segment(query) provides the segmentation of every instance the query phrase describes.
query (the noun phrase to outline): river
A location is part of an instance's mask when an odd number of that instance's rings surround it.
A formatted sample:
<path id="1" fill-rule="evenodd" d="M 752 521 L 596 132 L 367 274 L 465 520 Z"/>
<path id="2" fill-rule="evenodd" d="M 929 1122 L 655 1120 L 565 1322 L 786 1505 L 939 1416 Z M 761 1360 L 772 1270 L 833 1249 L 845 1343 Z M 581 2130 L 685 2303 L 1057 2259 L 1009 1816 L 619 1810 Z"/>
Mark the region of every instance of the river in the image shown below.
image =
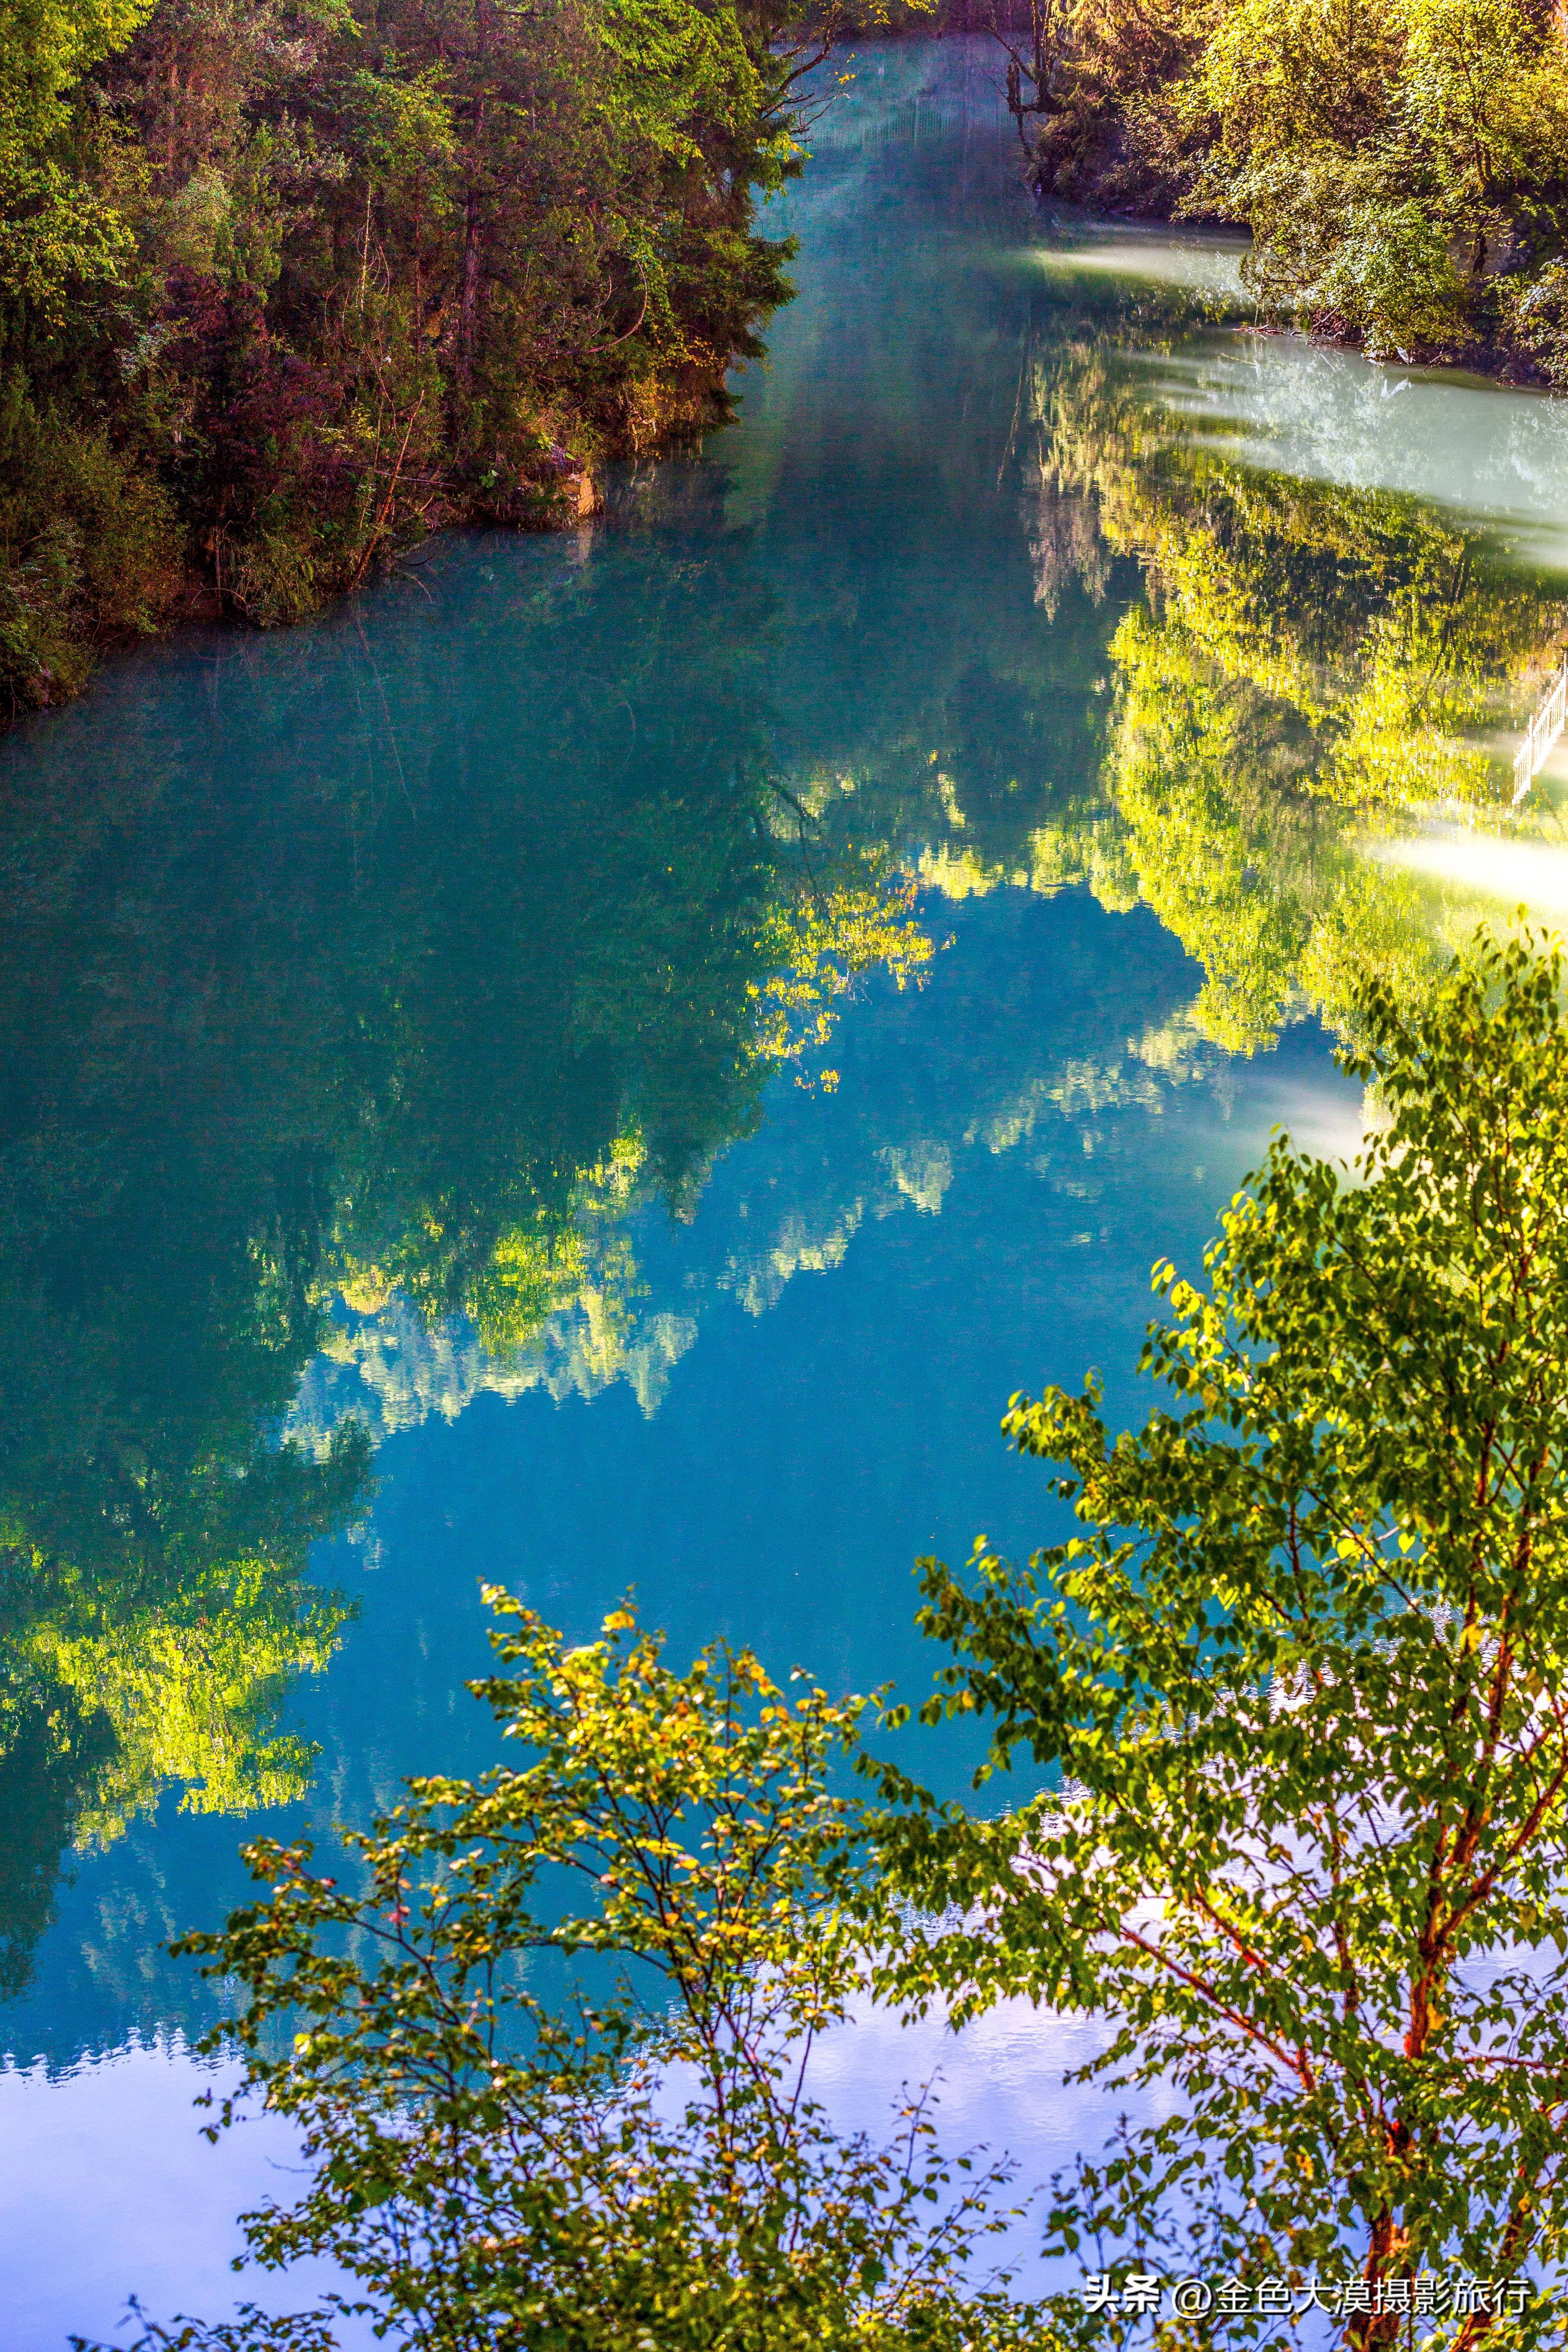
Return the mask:
<path id="1" fill-rule="evenodd" d="M 229 2308 L 235 2211 L 289 2152 L 258 2126 L 210 2150 L 190 2112 L 208 1999 L 163 1943 L 243 1898 L 242 1834 L 368 1819 L 412 1772 L 490 1761 L 485 1723 L 462 1685 L 486 1664 L 482 1580 L 504 1582 L 578 1638 L 629 1590 L 681 1656 L 720 1633 L 839 1688 L 930 1681 L 912 1617 L 915 1557 L 1047 1539 L 1055 1507 L 996 1430 L 1009 1392 L 1100 1368 L 1112 1417 L 1143 1411 L 1132 1371 L 1157 1255 L 1189 1266 L 1277 1123 L 1316 1150 L 1353 1150 L 1363 1103 L 1331 1055 L 1369 961 L 1414 987 L 1482 915 L 1568 906 L 1553 770 L 1514 817 L 1506 763 L 1568 612 L 1568 407 L 1531 394 L 1364 362 L 1251 331 L 1235 240 L 1034 208 L 984 43 L 866 48 L 779 211 L 800 242 L 799 295 L 740 384 L 741 419 L 696 453 L 616 472 L 602 516 L 565 538 L 451 537 L 319 626 L 284 636 L 199 634 L 108 662 L 89 699 L 0 746 L 7 1008 L 0 1135 L 0 1497 L 9 1549 L 0 1728 L 0 2352 L 114 2328 L 132 2289 L 153 2312 Z M 1057 2085 L 1067 2030 L 1010 2015 L 945 2050 L 868 2025 L 828 2055 L 834 2097 L 854 2115 L 940 2055 L 954 2136 L 1010 2144 L 1037 2173 L 1097 2126 Z M 967 1759 L 949 1746 L 921 1767 L 956 1789 Z"/>

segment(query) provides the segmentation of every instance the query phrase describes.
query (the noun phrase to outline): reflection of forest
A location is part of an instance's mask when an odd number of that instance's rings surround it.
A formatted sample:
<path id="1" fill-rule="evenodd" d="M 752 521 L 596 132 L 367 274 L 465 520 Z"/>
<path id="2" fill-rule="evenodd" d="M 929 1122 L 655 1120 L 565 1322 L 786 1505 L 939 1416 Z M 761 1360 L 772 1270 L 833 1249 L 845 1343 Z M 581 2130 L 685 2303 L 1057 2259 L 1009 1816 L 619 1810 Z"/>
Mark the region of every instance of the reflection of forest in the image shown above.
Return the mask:
<path id="1" fill-rule="evenodd" d="M 907 449 L 837 451 L 788 436 L 766 495 L 705 467 L 666 467 L 584 565 L 522 546 L 457 550 L 415 591 L 293 642 L 174 657 L 144 699 L 134 674 L 11 753 L 0 831 L 10 906 L 0 1141 L 0 1511 L 5 1580 L 0 1661 L 0 1993 L 25 1982 L 67 1845 L 112 1839 L 171 1782 L 192 1811 L 238 1811 L 303 1793 L 312 1759 L 280 1716 L 291 1678 L 330 1658 L 342 1612 L 306 1580 L 309 1544 L 361 1514 L 375 1440 L 485 1391 L 587 1394 L 626 1380 L 650 1411 L 715 1304 L 763 1313 L 798 1274 L 837 1265 L 866 1220 L 938 1213 L 967 1155 L 1025 1151 L 1046 1181 L 1084 1198 L 1092 1118 L 1116 1103 L 1158 1106 L 1310 1007 L 1335 1021 L 1369 959 L 1417 983 L 1468 909 L 1359 856 L 1361 828 L 1394 802 L 1486 808 L 1495 772 L 1481 742 L 1564 617 L 1538 585 L 1489 566 L 1473 536 L 1401 500 L 1262 478 L 1163 436 L 1091 341 L 1038 364 L 1025 335 L 1022 369 L 929 380 L 977 426 L 967 444 L 924 415 Z M 994 1001 L 953 1014 L 951 1047 L 910 1068 L 887 1015 L 944 935 L 945 901 L 1082 883 L 1111 909 L 1146 902 L 1205 969 L 1195 1004 L 1129 1027 L 1114 976 L 1077 970 L 1052 1019 L 997 1020 Z M 679 1266 L 649 1237 L 692 1210 L 718 1154 L 759 1129 L 763 1087 L 790 1067 L 817 1090 L 814 1115 L 759 1135 Z M 887 1066 L 876 1087 L 832 1091 L 836 1011 L 859 976 L 871 992 L 856 1029 Z M 880 504 L 863 542 L 829 527 L 849 457 Z M 918 350 L 919 285 L 900 333 Z"/>
<path id="2" fill-rule="evenodd" d="M 1116 688 L 1099 823 L 1059 838 L 1058 871 L 1086 878 L 1109 905 L 1145 900 L 1205 970 L 1194 1018 L 1217 1043 L 1248 1051 L 1268 1041 L 1290 1012 L 1311 1009 L 1342 1027 L 1356 976 L 1374 963 L 1411 987 L 1477 919 L 1475 900 L 1371 867 L 1358 850 L 1369 826 L 1400 810 L 1484 823 L 1500 818 L 1511 780 L 1489 735 L 1517 721 L 1568 626 L 1568 603 L 1547 583 L 1498 561 L 1478 530 L 1405 496 L 1263 473 L 1179 436 L 1140 396 L 1123 362 L 1089 342 L 1055 348 L 1032 371 L 1034 446 L 1026 484 L 1040 598 L 1050 603 L 1071 579 L 1101 594 L 1114 557 L 1137 559 L 1146 595 L 1122 615 L 1110 645 Z"/>
<path id="3" fill-rule="evenodd" d="M 1076 1054 L 1039 1026 L 990 1022 L 966 1030 L 934 1086 L 928 1056 L 914 1083 L 900 1087 L 887 1071 L 874 1105 L 862 1087 L 818 1106 L 808 1126 L 772 1119 L 729 1175 L 722 1209 L 681 1240 L 678 1264 L 655 1272 L 644 1251 L 645 1217 L 596 1261 L 593 1276 L 515 1350 L 497 1355 L 466 1318 L 432 1326 L 396 1294 L 384 1302 L 338 1301 L 322 1351 L 309 1370 L 288 1425 L 301 1445 L 321 1455 L 348 1420 L 361 1422 L 377 1440 L 437 1414 L 452 1421 L 481 1392 L 512 1400 L 539 1388 L 558 1400 L 627 1382 L 646 1412 L 658 1410 L 676 1365 L 698 1339 L 703 1317 L 725 1304 L 759 1316 L 774 1307 L 793 1279 L 840 1265 L 863 1225 L 894 1215 L 938 1215 L 954 1181 L 974 1157 L 1020 1151 L 1048 1182 L 1060 1156 L 1066 1190 L 1082 1192 L 1087 1144 L 1100 1114 L 1136 1106 L 1157 1114 L 1173 1086 L 1224 1086 L 1224 1060 L 1182 1013 L 1128 1037 L 1119 1032 L 1115 986 L 1097 1006 L 1088 974 L 1075 974 L 1074 1012 L 1089 1034 Z M 856 1014 L 860 1064 L 872 1057 L 891 1010 L 868 1004 Z"/>
<path id="4" fill-rule="evenodd" d="M 10 905 L 0 1176 L 5 1263 L 0 1280 L 0 1510 L 5 1575 L 0 1714 L 0 1991 L 24 1982 L 65 1842 L 111 1838 L 172 1780 L 195 1810 L 241 1810 L 302 1793 L 310 1755 L 277 1723 L 289 1676 L 329 1657 L 342 1612 L 304 1580 L 309 1543 L 353 1517 L 367 1487 L 367 1432 L 351 1416 L 317 1449 L 283 1433 L 284 1418 L 338 1297 L 363 1309 L 394 1294 L 426 1330 L 461 1316 L 492 1353 L 512 1354 L 568 1302 L 628 1286 L 617 1222 L 636 1201 L 689 1202 L 718 1150 L 755 1126 L 762 1087 L 782 1064 L 816 1076 L 839 995 L 868 964 L 913 980 L 931 950 L 886 857 L 826 845 L 776 786 L 767 755 L 763 610 L 712 565 L 668 566 L 633 549 L 604 575 L 569 572 L 429 649 L 442 674 L 422 679 L 426 726 L 344 733 L 339 698 L 379 697 L 380 670 L 354 627 L 291 645 L 211 720 L 199 708 L 200 660 L 144 714 L 133 681 L 16 757 L 1 824 Z"/>

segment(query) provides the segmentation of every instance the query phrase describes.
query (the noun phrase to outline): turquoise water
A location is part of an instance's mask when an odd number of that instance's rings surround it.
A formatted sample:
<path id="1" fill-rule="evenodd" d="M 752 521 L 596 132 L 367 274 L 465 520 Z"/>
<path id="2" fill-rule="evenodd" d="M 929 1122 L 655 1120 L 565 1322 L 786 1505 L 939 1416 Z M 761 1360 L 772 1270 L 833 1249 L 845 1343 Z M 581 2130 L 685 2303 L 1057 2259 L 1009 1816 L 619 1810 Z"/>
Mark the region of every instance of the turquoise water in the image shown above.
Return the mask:
<path id="1" fill-rule="evenodd" d="M 1101 1368 L 1113 1415 L 1142 1411 L 1131 1376 L 1157 1255 L 1190 1265 L 1277 1122 L 1318 1150 L 1352 1149 L 1362 1101 L 1330 1059 L 1344 974 L 1364 952 L 1415 973 L 1499 892 L 1557 906 L 1563 874 L 1550 782 L 1511 830 L 1487 814 L 1531 677 L 1563 622 L 1554 552 L 1568 524 L 1568 444 L 1555 404 L 1447 379 L 1402 376 L 1249 331 L 1233 241 L 1037 214 L 1022 194 L 988 53 L 960 42 L 866 51 L 786 206 L 801 286 L 731 428 L 689 456 L 618 473 L 601 519 L 568 539 L 453 538 L 322 625 L 286 637 L 197 636 L 109 664 L 90 699 L 1 748 L 5 992 L 0 1472 L 8 1551 L 0 1790 L 1 2352 L 111 2327 L 132 2288 L 155 2310 L 225 2307 L 234 2210 L 289 2149 L 258 2128 L 212 2153 L 188 2114 L 205 1997 L 162 1943 L 241 1897 L 240 1836 L 368 1817 L 410 1772 L 488 1762 L 486 1727 L 461 1685 L 486 1663 L 480 1582 L 502 1580 L 576 1636 L 628 1591 L 682 1654 L 721 1632 L 840 1687 L 930 1677 L 911 1621 L 916 1555 L 1032 1546 L 1054 1528 L 1039 1475 L 1006 1455 L 996 1425 L 1010 1391 Z M 1059 2156 L 1090 2123 L 1052 2086 L 1062 2042 L 1047 2023 L 1010 2020 L 944 2055 L 960 2133 Z M 1365 830 L 1322 780 L 1384 766 L 1414 778 L 1408 812 Z M 873 2026 L 831 2062 L 852 2112 L 910 2062 Z M 1448 598 L 1454 677 L 1435 686 L 1409 615 Z M 1218 592 L 1253 564 L 1272 584 L 1248 622 Z M 1202 473 L 1241 465 L 1251 515 Z M 956 1788 L 966 1759 L 949 1748 L 923 1769 Z"/>

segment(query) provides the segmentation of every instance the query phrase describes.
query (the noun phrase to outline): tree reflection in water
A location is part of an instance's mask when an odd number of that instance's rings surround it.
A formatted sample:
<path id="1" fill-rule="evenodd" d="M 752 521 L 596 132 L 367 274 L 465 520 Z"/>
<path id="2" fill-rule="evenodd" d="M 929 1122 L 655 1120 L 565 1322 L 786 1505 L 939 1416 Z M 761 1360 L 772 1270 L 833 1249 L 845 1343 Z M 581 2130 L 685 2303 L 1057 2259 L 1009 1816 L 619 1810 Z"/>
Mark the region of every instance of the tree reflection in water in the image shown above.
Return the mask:
<path id="1" fill-rule="evenodd" d="M 1062 875 L 1082 875 L 1109 904 L 1146 901 L 1205 971 L 1194 1018 L 1218 1044 L 1246 1052 L 1268 1044 L 1282 1020 L 1310 1009 L 1343 1029 L 1353 978 L 1373 964 L 1415 989 L 1475 919 L 1474 900 L 1371 867 L 1358 847 L 1396 812 L 1488 823 L 1503 815 L 1512 778 L 1488 735 L 1516 723 L 1568 625 L 1568 604 L 1550 582 L 1501 561 L 1479 528 L 1405 495 L 1267 473 L 1180 435 L 1141 397 L 1118 355 L 1086 341 L 1036 361 L 1030 394 L 1036 436 L 1030 478 L 1040 596 L 1052 600 L 1069 573 L 1103 594 L 1108 555 L 1136 560 L 1145 593 L 1122 614 L 1110 644 L 1116 681 L 1102 781 L 1106 810 L 1084 856 L 1081 827 L 1053 846 Z"/>
<path id="2" fill-rule="evenodd" d="M 648 1402 L 688 1337 L 692 1300 L 650 1298 L 628 1231 L 637 1209 L 689 1216 L 718 1154 L 759 1126 L 764 1088 L 782 1069 L 830 1089 L 832 1025 L 858 977 L 918 985 L 945 932 L 945 899 L 1085 884 L 1110 908 L 1148 904 L 1204 971 L 1194 1003 L 1111 1066 L 1124 1011 L 1108 975 L 1085 977 L 1075 1042 L 1005 1020 L 843 1123 L 843 1157 L 786 1171 L 729 1290 L 761 1311 L 796 1265 L 836 1264 L 858 1218 L 940 1203 L 958 1151 L 1003 1150 L 1078 1103 L 1133 1100 L 1262 1045 L 1303 1012 L 1342 1023 L 1351 981 L 1371 961 L 1418 989 L 1473 914 L 1463 895 L 1371 866 L 1360 845 L 1396 806 L 1491 817 L 1503 772 L 1483 739 L 1524 698 L 1566 614 L 1544 584 L 1500 564 L 1470 529 L 1406 499 L 1273 477 L 1181 441 L 1095 334 L 1030 341 L 984 473 L 942 508 L 971 537 L 934 571 L 889 530 L 873 549 L 829 534 L 806 560 L 725 519 L 718 468 L 668 467 L 600 558 L 458 547 L 433 567 L 436 620 L 412 589 L 258 654 L 237 639 L 174 654 L 149 695 L 132 672 L 10 753 L 0 830 L 10 925 L 0 949 L 13 1015 L 0 1045 L 0 1995 L 25 1985 L 67 1848 L 110 1841 L 172 1785 L 189 1809 L 237 1813 L 305 1794 L 313 1754 L 284 1720 L 291 1681 L 329 1663 L 346 1610 L 306 1576 L 310 1544 L 354 1522 L 369 1492 L 368 1388 L 346 1376 L 399 1334 L 458 1348 L 522 1386 L 552 1351 L 568 1386 L 628 1375 Z M 791 515 L 823 505 L 797 481 Z"/>
<path id="3" fill-rule="evenodd" d="M 714 563 L 670 567 L 647 550 L 606 574 L 564 572 L 426 652 L 459 669 L 503 661 L 515 690 L 454 677 L 431 700 L 442 727 L 355 771 L 321 701 L 349 684 L 374 697 L 380 672 L 342 633 L 296 640 L 210 729 L 194 722 L 194 691 L 143 708 L 126 679 L 115 731 L 101 702 L 17 760 L 0 823 L 12 921 L 0 951 L 12 1017 L 0 1047 L 0 1512 L 5 1581 L 0 1632 L 0 1994 L 25 1984 L 64 1847 L 110 1841 L 171 1782 L 195 1811 L 242 1811 L 303 1794 L 313 1754 L 279 1719 L 290 1677 L 327 1664 L 345 1609 L 306 1580 L 309 1544 L 352 1521 L 368 1492 L 369 1440 L 352 1415 L 314 1449 L 280 1433 L 304 1369 L 327 1335 L 329 1302 L 401 1296 L 428 1327 L 460 1315 L 503 1357 L 590 1286 L 613 1321 L 637 1284 L 617 1225 L 637 1202 L 690 1202 L 717 1151 L 755 1126 L 767 1077 L 792 1063 L 811 1079 L 854 977 L 874 966 L 914 984 L 932 951 L 908 882 L 879 844 L 827 845 L 771 761 L 766 599 Z M 482 711 L 466 742 L 451 711 Z"/>

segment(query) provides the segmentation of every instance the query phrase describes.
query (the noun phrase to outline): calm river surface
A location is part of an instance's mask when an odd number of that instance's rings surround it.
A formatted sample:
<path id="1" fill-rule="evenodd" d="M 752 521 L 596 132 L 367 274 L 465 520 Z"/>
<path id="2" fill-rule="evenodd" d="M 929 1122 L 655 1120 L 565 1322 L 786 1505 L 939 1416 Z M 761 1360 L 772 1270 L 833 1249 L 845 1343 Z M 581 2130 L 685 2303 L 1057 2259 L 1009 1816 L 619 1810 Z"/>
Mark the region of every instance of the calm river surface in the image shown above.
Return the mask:
<path id="1" fill-rule="evenodd" d="M 952 42 L 866 50 L 785 206 L 801 287 L 731 428 L 695 456 L 621 474 L 601 520 L 570 539 L 451 538 L 351 609 L 293 636 L 203 635 L 110 665 L 87 703 L 0 746 L 5 1011 L 0 1117 L 0 1502 L 7 1550 L 0 1761 L 0 2352 L 114 2328 L 132 2289 L 154 2311 L 226 2309 L 234 2212 L 289 2153 L 259 2126 L 211 2151 L 190 2114 L 206 1997 L 162 1944 L 242 1898 L 241 1835 L 369 1817 L 408 1774 L 492 1760 L 466 1680 L 487 1663 L 479 1582 L 501 1580 L 579 1638 L 630 1588 L 680 1654 L 720 1632 L 841 1687 L 930 1679 L 911 1619 L 916 1555 L 1032 1546 L 1054 1531 L 1041 1475 L 1007 1456 L 996 1430 L 1009 1391 L 1101 1368 L 1113 1415 L 1142 1412 L 1131 1374 L 1157 1255 L 1189 1265 L 1277 1122 L 1319 1149 L 1353 1149 L 1362 1103 L 1331 1057 L 1356 972 L 1373 960 L 1412 985 L 1489 905 L 1568 906 L 1551 782 L 1510 822 L 1504 761 L 1565 621 L 1568 414 L 1542 397 L 1392 370 L 1249 331 L 1232 241 L 1035 211 L 984 47 Z M 1062 2031 L 1010 2016 L 942 2053 L 954 2137 L 1008 2143 L 1041 2170 L 1093 2124 L 1056 2089 Z M 859 2115 L 933 2058 L 873 2021 L 828 2054 L 834 2096 Z M 944 1749 L 922 1769 L 956 1788 L 964 1759 Z"/>

